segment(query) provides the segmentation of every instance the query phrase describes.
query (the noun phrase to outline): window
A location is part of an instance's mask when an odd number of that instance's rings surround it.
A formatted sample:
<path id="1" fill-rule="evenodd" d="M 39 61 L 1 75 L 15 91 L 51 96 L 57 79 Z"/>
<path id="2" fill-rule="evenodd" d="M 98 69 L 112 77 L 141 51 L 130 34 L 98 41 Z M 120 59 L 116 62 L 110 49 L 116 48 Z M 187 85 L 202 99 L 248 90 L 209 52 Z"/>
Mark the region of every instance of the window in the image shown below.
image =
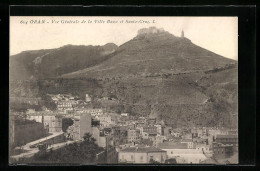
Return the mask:
<path id="1" fill-rule="evenodd" d="M 133 155 L 131 155 L 131 160 L 133 160 Z"/>
<path id="2" fill-rule="evenodd" d="M 140 156 L 140 160 L 143 160 L 143 156 Z"/>

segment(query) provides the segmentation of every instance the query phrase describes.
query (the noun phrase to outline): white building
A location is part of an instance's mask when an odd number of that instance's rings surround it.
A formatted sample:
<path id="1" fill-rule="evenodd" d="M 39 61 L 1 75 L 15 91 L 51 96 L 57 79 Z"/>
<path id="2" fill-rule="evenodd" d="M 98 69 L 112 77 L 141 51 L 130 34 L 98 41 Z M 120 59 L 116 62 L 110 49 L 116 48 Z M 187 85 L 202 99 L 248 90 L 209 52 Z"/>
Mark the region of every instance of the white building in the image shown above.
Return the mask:
<path id="1" fill-rule="evenodd" d="M 87 94 L 86 93 L 85 100 L 87 102 L 91 102 L 91 97 Z"/>
<path id="2" fill-rule="evenodd" d="M 160 135 L 162 135 L 162 126 L 159 124 L 155 124 L 157 125 L 153 125 L 157 128 L 157 133 Z"/>
<path id="3" fill-rule="evenodd" d="M 194 147 L 194 144 L 192 139 L 184 139 L 180 142 L 182 143 L 186 143 L 188 148 L 191 149 L 195 148 Z"/>
<path id="4" fill-rule="evenodd" d="M 207 158 L 203 153 L 202 151 L 195 149 L 189 149 L 187 144 L 185 143 L 178 143 L 166 142 L 159 144 L 157 147 L 167 152 L 167 157 L 168 159 L 173 158 L 175 158 L 178 164 L 179 163 L 188 163 L 186 164 L 195 163 L 199 163 L 207 159 Z"/>

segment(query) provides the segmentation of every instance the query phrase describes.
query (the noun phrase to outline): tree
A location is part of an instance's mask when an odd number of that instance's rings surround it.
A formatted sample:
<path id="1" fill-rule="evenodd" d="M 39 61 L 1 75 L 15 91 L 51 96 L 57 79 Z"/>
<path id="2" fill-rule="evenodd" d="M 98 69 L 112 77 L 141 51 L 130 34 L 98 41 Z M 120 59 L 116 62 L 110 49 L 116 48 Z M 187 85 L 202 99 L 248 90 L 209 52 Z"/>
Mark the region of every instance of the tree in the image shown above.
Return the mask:
<path id="1" fill-rule="evenodd" d="M 62 121 L 62 131 L 65 132 L 66 132 L 69 126 L 73 125 L 74 122 L 73 121 L 71 118 L 63 118 Z"/>
<path id="2" fill-rule="evenodd" d="M 171 159 L 167 159 L 165 162 L 165 163 L 170 164 L 177 164 L 177 162 L 175 158 L 169 158 Z"/>
<path id="3" fill-rule="evenodd" d="M 96 154 L 100 153 L 100 152 L 104 151 L 104 149 L 100 147 L 95 143 L 95 139 L 88 133 L 86 133 L 84 137 L 84 141 L 80 142 L 76 142 L 71 144 L 69 144 L 61 148 L 55 150 L 45 151 L 40 151 L 33 156 L 34 157 L 27 158 L 21 163 L 79 163 L 83 164 L 88 163 L 86 164 L 91 164 L 96 162 Z"/>
<path id="4" fill-rule="evenodd" d="M 85 135 L 83 137 L 84 141 L 88 142 L 93 143 L 97 140 L 96 139 L 92 137 L 93 136 L 89 133 L 85 133 Z"/>

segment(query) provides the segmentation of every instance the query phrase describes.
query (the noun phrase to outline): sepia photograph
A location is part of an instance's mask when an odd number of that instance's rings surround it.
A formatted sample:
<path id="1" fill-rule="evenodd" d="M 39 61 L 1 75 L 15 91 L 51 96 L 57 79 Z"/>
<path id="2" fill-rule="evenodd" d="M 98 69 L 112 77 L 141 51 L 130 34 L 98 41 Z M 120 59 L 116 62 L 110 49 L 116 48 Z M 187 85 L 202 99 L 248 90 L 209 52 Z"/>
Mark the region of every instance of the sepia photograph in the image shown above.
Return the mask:
<path id="1" fill-rule="evenodd" d="M 98 165 L 141 165 L 155 164 L 159 165 L 212 164 L 239 164 L 238 116 L 238 17 L 165 17 L 153 16 L 147 17 L 129 16 L 10 16 L 9 96 L 9 165 L 25 164 L 32 165 Z"/>

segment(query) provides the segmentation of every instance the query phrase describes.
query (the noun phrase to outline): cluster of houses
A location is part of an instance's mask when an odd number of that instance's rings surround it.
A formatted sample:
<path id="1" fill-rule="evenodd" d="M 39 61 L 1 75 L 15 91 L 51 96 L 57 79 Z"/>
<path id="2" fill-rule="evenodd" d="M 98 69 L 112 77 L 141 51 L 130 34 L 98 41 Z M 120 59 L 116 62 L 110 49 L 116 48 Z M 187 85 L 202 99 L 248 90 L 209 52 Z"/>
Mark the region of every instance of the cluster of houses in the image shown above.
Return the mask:
<path id="1" fill-rule="evenodd" d="M 106 158 L 106 163 L 149 163 L 153 162 L 160 163 L 164 163 L 172 159 L 177 163 L 201 163 L 210 158 L 228 158 L 238 151 L 238 134 L 236 130 L 221 128 L 211 128 L 207 127 L 197 128 L 173 128 L 165 124 L 163 120 L 157 120 L 156 118 L 146 117 L 131 116 L 127 113 L 116 114 L 112 111 L 108 111 L 100 108 L 92 108 L 84 106 L 78 98 L 67 95 L 57 95 L 51 97 L 57 105 L 57 111 L 48 111 L 48 110 L 37 112 L 29 109 L 26 114 L 27 119 L 42 123 L 49 133 L 58 132 L 62 132 L 62 118 L 71 118 L 73 124 L 69 126 L 64 134 L 69 139 L 75 141 L 81 140 L 86 133 L 90 133 L 96 140 L 97 146 L 105 148 L 103 153 L 98 154 L 98 158 Z M 89 103 L 92 99 L 87 95 L 84 103 Z"/>

